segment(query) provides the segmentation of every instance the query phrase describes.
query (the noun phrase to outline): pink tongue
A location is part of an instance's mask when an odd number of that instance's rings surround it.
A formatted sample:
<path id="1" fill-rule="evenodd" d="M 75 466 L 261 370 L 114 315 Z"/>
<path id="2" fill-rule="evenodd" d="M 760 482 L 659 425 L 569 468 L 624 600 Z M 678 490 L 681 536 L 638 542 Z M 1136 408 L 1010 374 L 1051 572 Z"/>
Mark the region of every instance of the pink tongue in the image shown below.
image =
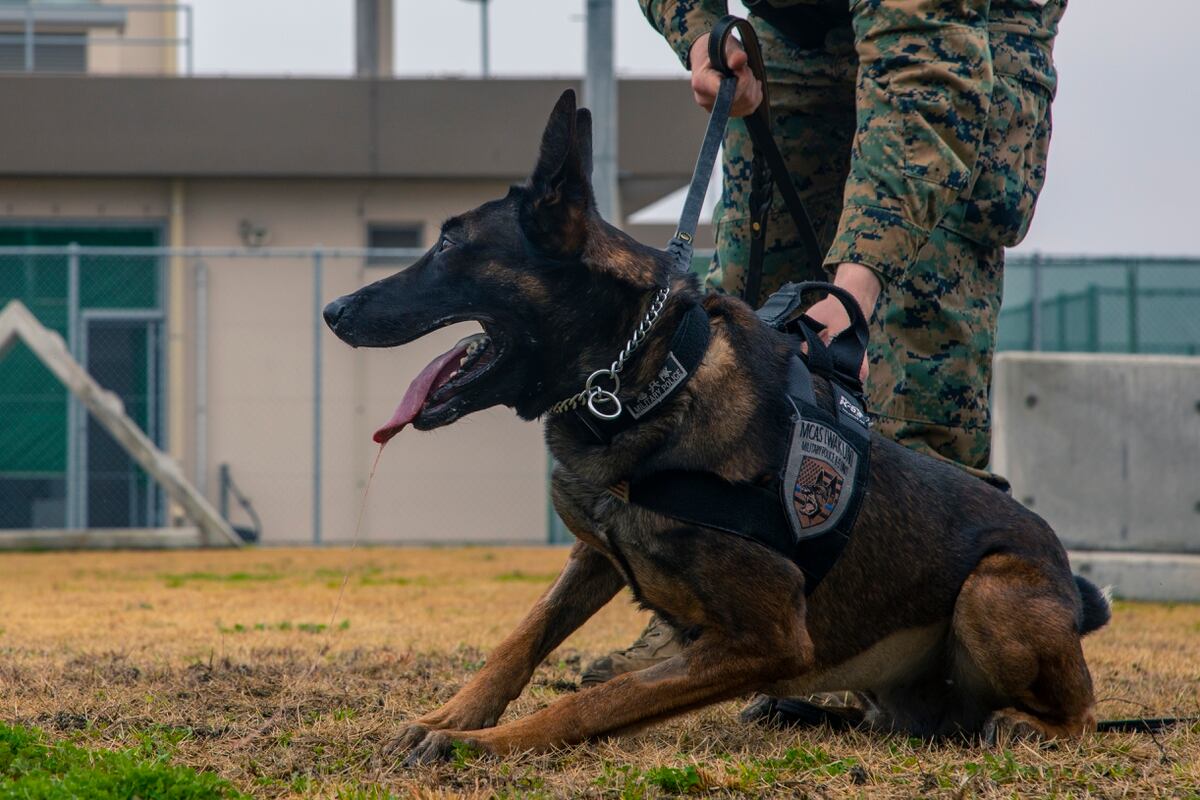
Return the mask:
<path id="1" fill-rule="evenodd" d="M 469 340 L 463 340 L 452 349 L 439 357 L 425 367 L 409 386 L 402 400 L 387 423 L 373 434 L 373 441 L 382 445 L 391 439 L 416 418 L 431 393 L 437 388 L 445 383 L 457 368 L 459 362 L 467 351 Z"/>

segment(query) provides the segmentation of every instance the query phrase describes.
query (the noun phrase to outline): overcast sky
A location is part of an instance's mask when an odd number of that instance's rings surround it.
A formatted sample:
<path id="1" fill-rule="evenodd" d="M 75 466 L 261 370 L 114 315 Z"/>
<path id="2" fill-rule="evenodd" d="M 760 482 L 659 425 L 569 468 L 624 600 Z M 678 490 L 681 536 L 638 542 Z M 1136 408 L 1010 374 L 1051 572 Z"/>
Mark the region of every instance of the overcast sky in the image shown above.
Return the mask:
<path id="1" fill-rule="evenodd" d="M 1047 183 L 1033 228 L 1021 249 L 1053 253 L 1200 255 L 1200 88 L 1196 87 L 1194 31 L 1200 22 L 1200 3 L 1195 0 L 1156 0 L 1143 4 L 1120 4 L 1105 0 L 1072 0 L 1055 51 L 1061 75 Z M 205 74 L 350 75 L 353 65 L 353 5 L 351 0 L 195 0 L 195 68 Z M 491 0 L 491 64 L 494 75 L 576 76 L 582 73 L 584 0 Z M 480 67 L 479 4 L 464 0 L 396 0 L 396 73 L 403 76 L 478 75 Z M 636 0 L 618 0 L 617 63 L 621 75 L 684 75 L 672 53 L 641 16 Z"/>

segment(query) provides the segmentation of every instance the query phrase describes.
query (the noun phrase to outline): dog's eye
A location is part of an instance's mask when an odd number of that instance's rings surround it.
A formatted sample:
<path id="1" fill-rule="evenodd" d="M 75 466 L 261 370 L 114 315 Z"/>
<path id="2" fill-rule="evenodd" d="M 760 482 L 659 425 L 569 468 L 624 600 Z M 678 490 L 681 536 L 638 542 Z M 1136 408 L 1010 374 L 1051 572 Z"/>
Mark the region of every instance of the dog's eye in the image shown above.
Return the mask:
<path id="1" fill-rule="evenodd" d="M 440 240 L 438 246 L 438 252 L 443 252 L 449 249 L 455 245 L 455 243 L 447 237 L 443 235 Z"/>

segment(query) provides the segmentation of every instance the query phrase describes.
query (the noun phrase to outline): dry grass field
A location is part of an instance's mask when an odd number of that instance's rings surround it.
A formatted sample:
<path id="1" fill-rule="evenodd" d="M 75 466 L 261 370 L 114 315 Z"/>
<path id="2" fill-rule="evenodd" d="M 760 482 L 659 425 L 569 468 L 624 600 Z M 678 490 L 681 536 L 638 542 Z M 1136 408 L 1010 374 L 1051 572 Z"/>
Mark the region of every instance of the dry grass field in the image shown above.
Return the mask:
<path id="1" fill-rule="evenodd" d="M 262 550 L 232 552 L 0 555 L 0 721 L 42 728 L 53 741 L 68 740 L 91 750 L 141 748 L 171 762 L 218 774 L 253 797 L 530 796 L 652 797 L 679 794 L 835 797 L 1200 797 L 1200 724 L 1156 735 L 1098 735 L 1078 744 L 1013 746 L 994 750 L 958 743 L 930 744 L 893 736 L 767 730 L 738 724 L 736 702 L 707 709 L 630 739 L 602 742 L 499 762 L 463 752 L 452 764 L 408 771 L 380 757 L 381 746 L 404 720 L 444 701 L 476 669 L 552 578 L 567 555 L 562 549 L 457 548 L 453 549 Z M 1112 625 L 1086 641 L 1103 717 L 1200 715 L 1200 607 L 1118 603 Z M 625 598 L 619 598 L 547 660 L 505 718 L 534 710 L 575 689 L 582 663 L 635 637 L 644 619 Z M 330 621 L 345 569 L 351 575 L 341 607 Z"/>

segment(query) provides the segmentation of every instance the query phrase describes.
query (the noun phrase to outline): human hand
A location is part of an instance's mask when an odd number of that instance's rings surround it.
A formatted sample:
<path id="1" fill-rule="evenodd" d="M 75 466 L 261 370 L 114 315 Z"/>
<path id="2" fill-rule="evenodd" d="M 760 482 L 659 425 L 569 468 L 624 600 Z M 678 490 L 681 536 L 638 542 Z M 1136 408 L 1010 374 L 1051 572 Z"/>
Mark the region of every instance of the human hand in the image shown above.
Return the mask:
<path id="1" fill-rule="evenodd" d="M 862 265 L 850 262 L 839 265 L 833 283 L 851 294 L 858 303 L 864 315 L 869 321 L 875 309 L 881 289 L 880 281 L 873 271 Z M 809 317 L 825 326 L 819 335 L 826 345 L 839 333 L 850 326 L 850 317 L 839 299 L 831 294 L 814 304 L 805 312 Z M 868 361 L 865 352 L 858 377 L 865 385 L 868 375 Z"/>
<path id="2" fill-rule="evenodd" d="M 726 41 L 726 62 L 735 73 L 737 84 L 731 110 L 731 117 L 744 117 L 754 112 L 762 101 L 762 86 L 749 67 L 748 56 L 737 41 L 731 36 Z M 709 60 L 708 51 L 710 35 L 705 33 L 693 43 L 689 53 L 689 62 L 691 66 L 691 83 L 695 102 L 707 111 L 712 111 L 723 75 Z"/>

